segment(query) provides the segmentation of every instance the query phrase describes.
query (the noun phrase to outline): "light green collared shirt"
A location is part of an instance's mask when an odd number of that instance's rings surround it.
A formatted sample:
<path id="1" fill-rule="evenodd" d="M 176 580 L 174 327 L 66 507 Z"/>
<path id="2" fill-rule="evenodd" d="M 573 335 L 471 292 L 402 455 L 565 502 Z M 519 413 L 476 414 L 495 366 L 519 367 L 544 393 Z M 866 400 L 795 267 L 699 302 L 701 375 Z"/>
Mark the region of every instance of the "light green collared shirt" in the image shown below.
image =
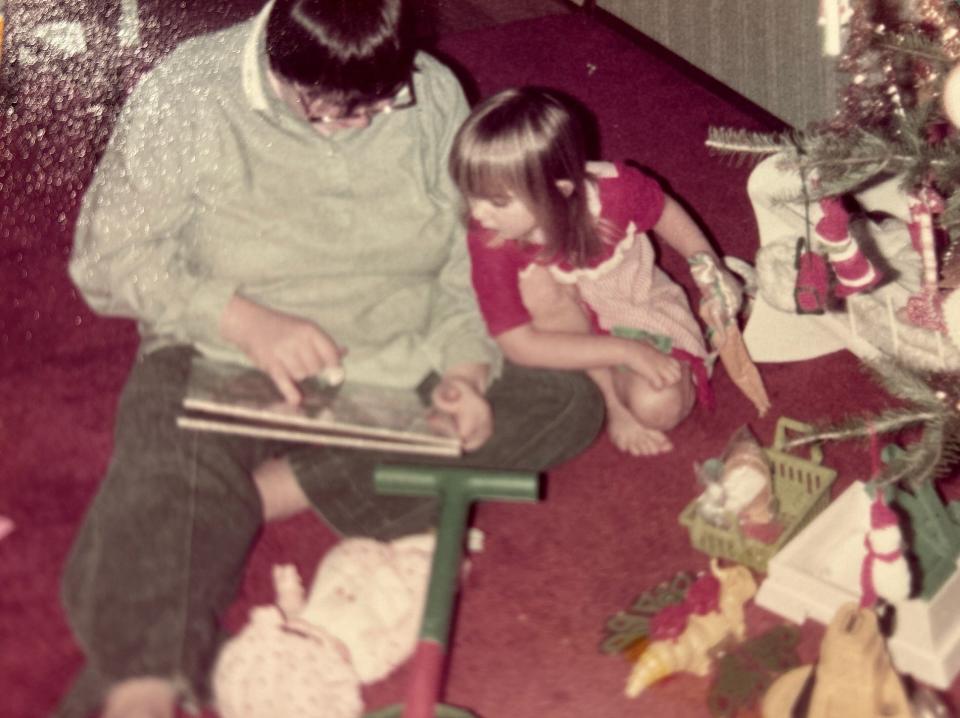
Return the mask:
<path id="1" fill-rule="evenodd" d="M 313 320 L 349 351 L 343 362 L 350 379 L 411 387 L 427 374 L 465 362 L 490 363 L 496 376 L 501 358 L 481 323 L 469 278 L 469 261 L 446 160 L 453 135 L 468 111 L 461 88 L 451 72 L 432 57 L 419 53 L 414 74 L 417 107 L 375 116 L 367 128 L 339 130 L 324 138 L 278 99 L 267 82 L 264 43 L 265 12 L 230 29 L 187 41 L 142 80 L 128 100 L 81 207 L 69 273 L 94 311 L 138 319 L 144 353 L 172 343 L 191 343 L 208 356 L 244 362 L 243 354 L 219 336 L 219 322 L 228 301 L 236 293 L 267 306 Z"/>

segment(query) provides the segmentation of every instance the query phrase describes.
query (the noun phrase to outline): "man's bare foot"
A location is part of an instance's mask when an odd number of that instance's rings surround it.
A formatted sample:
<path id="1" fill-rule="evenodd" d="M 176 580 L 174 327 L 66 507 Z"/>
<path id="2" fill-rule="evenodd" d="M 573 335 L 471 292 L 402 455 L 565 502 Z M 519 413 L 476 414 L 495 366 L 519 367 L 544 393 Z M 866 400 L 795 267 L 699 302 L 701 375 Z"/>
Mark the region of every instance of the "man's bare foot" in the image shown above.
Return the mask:
<path id="1" fill-rule="evenodd" d="M 618 410 L 608 407 L 608 414 L 607 418 L 608 432 L 612 442 L 617 448 L 634 456 L 649 456 L 670 452 L 674 446 L 664 432 L 646 427 L 639 423 L 629 411 L 625 409 Z"/>
<path id="2" fill-rule="evenodd" d="M 155 677 L 138 677 L 125 680 L 113 686 L 108 692 L 101 718 L 174 718 L 177 699 L 177 692 L 173 684 L 168 680 Z"/>

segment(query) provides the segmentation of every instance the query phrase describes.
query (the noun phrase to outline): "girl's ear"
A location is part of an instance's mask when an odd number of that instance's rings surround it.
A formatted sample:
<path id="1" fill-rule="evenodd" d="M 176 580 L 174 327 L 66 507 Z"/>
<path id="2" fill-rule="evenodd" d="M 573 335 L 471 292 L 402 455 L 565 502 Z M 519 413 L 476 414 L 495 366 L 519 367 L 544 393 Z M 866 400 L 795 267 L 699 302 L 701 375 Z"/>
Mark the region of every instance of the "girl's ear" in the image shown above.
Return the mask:
<path id="1" fill-rule="evenodd" d="M 574 190 L 574 186 L 573 182 L 569 180 L 564 179 L 556 181 L 556 186 L 565 197 L 570 197 Z"/>

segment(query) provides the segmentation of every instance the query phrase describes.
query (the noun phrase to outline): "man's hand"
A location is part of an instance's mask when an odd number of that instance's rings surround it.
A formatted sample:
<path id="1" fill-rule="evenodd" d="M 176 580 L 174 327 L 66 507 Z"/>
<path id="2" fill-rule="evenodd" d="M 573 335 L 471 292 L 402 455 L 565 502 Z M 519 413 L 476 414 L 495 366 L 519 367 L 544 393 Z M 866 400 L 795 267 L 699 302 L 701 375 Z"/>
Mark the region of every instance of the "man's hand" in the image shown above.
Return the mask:
<path id="1" fill-rule="evenodd" d="M 433 406 L 432 423 L 436 426 L 450 430 L 460 438 L 465 451 L 472 451 L 478 449 L 491 437 L 493 429 L 493 417 L 491 407 L 474 382 L 460 376 L 445 376 L 433 390 L 431 398 Z"/>
<path id="2" fill-rule="evenodd" d="M 302 397 L 295 383 L 332 367 L 339 367 L 343 350 L 319 327 L 310 321 L 265 307 L 236 294 L 228 304 L 221 319 L 221 335 L 242 350 L 251 360 L 255 366 L 268 374 L 288 403 L 298 404 Z"/>

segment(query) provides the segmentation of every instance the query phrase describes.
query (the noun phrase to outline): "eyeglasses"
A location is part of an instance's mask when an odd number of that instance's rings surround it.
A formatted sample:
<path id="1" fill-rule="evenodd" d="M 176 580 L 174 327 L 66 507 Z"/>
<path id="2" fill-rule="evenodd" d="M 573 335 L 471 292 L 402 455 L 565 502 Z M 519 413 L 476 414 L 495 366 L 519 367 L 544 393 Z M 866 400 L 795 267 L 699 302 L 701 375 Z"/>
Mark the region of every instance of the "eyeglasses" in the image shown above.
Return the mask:
<path id="1" fill-rule="evenodd" d="M 375 116 L 413 107 L 417 102 L 413 82 L 407 82 L 393 97 L 368 104 L 359 104 L 354 107 L 346 109 L 335 104 L 331 104 L 325 107 L 321 106 L 320 111 L 315 110 L 318 104 L 323 103 L 324 99 L 322 95 L 313 93 L 299 85 L 291 85 L 295 92 L 297 100 L 307 120 L 315 124 L 329 124 L 353 121 L 363 119 L 368 120 Z"/>

